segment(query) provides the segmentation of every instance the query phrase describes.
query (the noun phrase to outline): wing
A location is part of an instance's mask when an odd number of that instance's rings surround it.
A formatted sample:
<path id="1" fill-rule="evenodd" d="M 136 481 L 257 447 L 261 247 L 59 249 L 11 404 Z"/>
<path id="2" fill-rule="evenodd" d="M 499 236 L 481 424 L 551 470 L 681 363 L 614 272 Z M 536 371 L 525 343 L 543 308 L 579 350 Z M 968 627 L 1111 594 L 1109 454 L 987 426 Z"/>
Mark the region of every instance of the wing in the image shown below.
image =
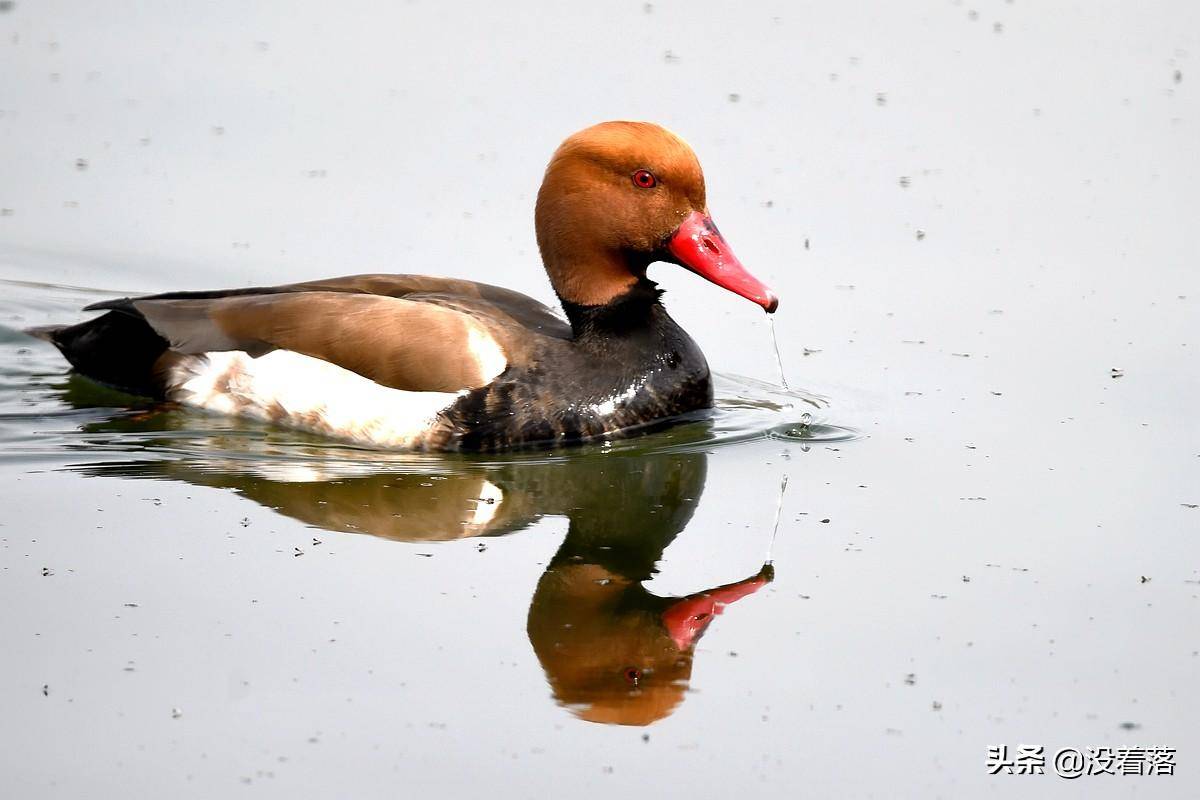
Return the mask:
<path id="1" fill-rule="evenodd" d="M 545 335 L 566 339 L 571 337 L 571 327 L 549 308 L 524 294 L 505 288 L 473 281 L 417 275 L 366 274 L 295 284 L 296 289 L 362 293 L 421 300 L 446 305 L 508 321 Z"/>
<path id="2" fill-rule="evenodd" d="M 175 292 L 133 299 L 142 300 L 210 300 L 223 298 L 283 294 L 314 291 L 372 295 L 419 300 L 453 306 L 512 323 L 555 338 L 571 338 L 571 327 L 549 308 L 524 294 L 505 288 L 471 281 L 420 275 L 396 274 L 361 274 L 278 286 L 195 292 Z M 124 298 L 90 305 L 84 310 L 120 309 L 127 307 L 132 299 Z"/>
<path id="3" fill-rule="evenodd" d="M 454 391 L 486 385 L 507 366 L 507 359 L 493 332 L 473 316 L 443 306 L 392 297 L 326 292 L 297 292 L 284 294 L 248 295 L 210 299 L 134 299 L 128 304 L 174 351 L 185 354 L 199 354 L 216 351 L 244 351 L 256 357 L 280 348 L 334 363 L 385 386 L 412 391 Z"/>
<path id="4" fill-rule="evenodd" d="M 519 293 L 485 284 L 421 276 L 363 275 L 283 286 L 213 292 L 175 293 L 97 303 L 87 310 L 110 309 L 142 318 L 174 351 L 186 354 L 239 350 L 257 356 L 281 348 L 334 363 L 388 387 L 412 391 L 453 391 L 484 386 L 507 367 L 510 350 L 523 351 L 521 338 L 538 334 L 561 338 L 569 337 L 571 328 L 541 304 Z"/>

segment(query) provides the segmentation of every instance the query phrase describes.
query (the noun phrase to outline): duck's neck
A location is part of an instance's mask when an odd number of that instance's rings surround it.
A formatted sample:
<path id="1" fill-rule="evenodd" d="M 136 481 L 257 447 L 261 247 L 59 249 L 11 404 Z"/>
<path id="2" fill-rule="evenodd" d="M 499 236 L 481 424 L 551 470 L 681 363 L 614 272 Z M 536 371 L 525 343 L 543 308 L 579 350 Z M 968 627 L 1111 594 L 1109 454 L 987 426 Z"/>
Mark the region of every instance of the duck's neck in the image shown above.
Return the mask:
<path id="1" fill-rule="evenodd" d="M 559 298 L 577 341 L 585 341 L 590 339 L 629 335 L 653 326 L 657 317 L 666 314 L 659 301 L 662 292 L 655 283 L 642 276 L 622 293 L 600 305 L 586 305 L 573 302 L 565 298 Z"/>

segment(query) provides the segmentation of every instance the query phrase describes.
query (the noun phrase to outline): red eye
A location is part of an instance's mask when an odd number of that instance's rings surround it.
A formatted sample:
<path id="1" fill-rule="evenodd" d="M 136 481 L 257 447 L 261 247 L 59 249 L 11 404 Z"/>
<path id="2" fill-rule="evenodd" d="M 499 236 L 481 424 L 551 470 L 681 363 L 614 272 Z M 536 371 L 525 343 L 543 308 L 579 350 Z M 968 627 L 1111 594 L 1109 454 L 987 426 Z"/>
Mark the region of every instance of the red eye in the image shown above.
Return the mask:
<path id="1" fill-rule="evenodd" d="M 652 188 L 656 186 L 657 181 L 654 175 L 650 172 L 644 169 L 639 169 L 633 173 L 632 177 L 634 184 L 640 188 Z"/>
<path id="2" fill-rule="evenodd" d="M 636 687 L 638 684 L 642 676 L 642 671 L 634 667 L 629 667 L 624 670 L 623 674 L 626 681 L 631 685 Z"/>

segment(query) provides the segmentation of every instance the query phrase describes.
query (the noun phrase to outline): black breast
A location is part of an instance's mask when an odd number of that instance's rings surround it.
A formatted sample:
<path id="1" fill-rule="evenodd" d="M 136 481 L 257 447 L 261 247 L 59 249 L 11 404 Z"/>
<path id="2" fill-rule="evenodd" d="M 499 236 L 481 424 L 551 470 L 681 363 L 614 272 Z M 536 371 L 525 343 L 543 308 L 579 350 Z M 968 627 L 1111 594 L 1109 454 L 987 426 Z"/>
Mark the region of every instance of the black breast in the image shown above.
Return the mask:
<path id="1" fill-rule="evenodd" d="M 658 292 L 647 282 L 616 301 L 600 307 L 564 305 L 576 336 L 568 340 L 544 336 L 536 337 L 528 357 L 512 364 L 489 385 L 469 392 L 444 413 L 445 428 L 429 445 L 434 449 L 480 452 L 575 443 L 602 437 L 620 437 L 668 426 L 687 413 L 712 407 L 712 392 L 709 368 L 699 348 L 669 316 L 658 301 Z"/>

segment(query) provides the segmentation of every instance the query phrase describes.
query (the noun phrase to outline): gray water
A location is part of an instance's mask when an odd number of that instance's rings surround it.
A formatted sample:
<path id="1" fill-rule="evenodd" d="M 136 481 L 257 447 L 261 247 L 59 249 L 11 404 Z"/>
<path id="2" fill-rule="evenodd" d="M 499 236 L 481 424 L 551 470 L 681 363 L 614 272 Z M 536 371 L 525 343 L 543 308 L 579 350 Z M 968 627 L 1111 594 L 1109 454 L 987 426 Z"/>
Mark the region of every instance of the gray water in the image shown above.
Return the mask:
<path id="1" fill-rule="evenodd" d="M 581 7 L 212 3 L 183 7 L 16 2 L 0 9 L 0 638 L 0 787 L 6 797 L 466 796 L 875 797 L 1193 797 L 1200 793 L 1200 480 L 1200 280 L 1192 224 L 1200 215 L 1196 77 L 1200 12 L 1193 3 L 614 4 Z M 712 212 L 743 262 L 782 296 L 775 326 L 790 391 L 782 390 L 767 318 L 752 305 L 665 264 L 652 268 L 672 315 L 697 339 L 720 377 L 715 413 L 653 437 L 569 451 L 484 459 L 374 453 L 266 426 L 138 402 L 73 377 L 53 349 L 20 333 L 27 326 L 81 319 L 80 306 L 115 293 L 265 284 L 366 271 L 425 272 L 486 280 L 552 300 L 537 262 L 530 207 L 548 154 L 567 133 L 603 118 L 656 119 L 690 139 L 705 166 Z M 988 747 L 1176 747 L 1175 776 L 988 775 Z M 682 648 L 661 621 L 667 603 L 733 583 L 741 595 Z"/>

